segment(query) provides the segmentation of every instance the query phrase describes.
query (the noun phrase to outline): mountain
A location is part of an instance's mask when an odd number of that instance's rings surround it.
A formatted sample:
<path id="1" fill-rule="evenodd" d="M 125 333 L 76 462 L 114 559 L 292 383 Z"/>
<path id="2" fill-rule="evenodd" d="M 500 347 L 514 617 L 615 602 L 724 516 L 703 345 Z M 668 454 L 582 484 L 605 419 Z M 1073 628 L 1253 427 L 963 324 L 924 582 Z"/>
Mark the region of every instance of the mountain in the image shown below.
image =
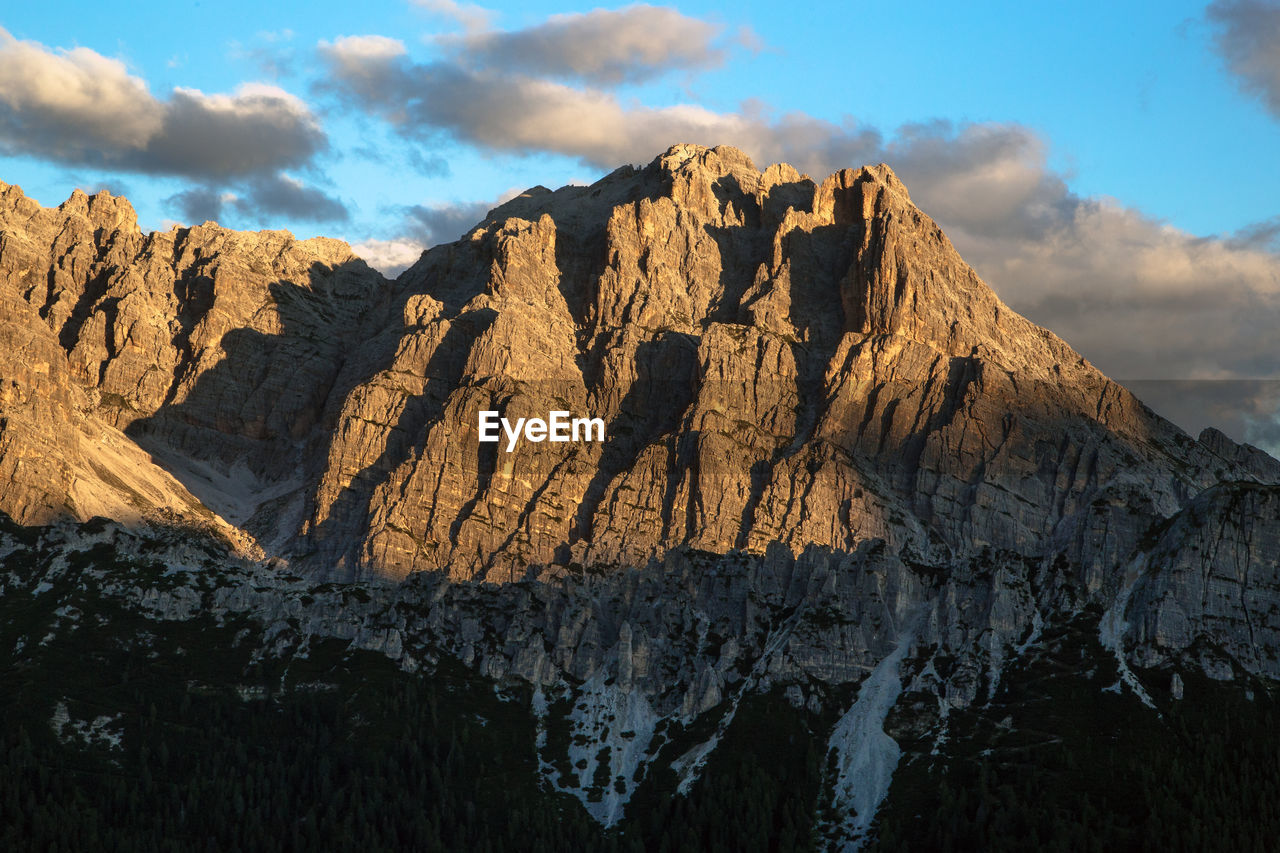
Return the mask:
<path id="1" fill-rule="evenodd" d="M 79 191 L 57 209 L 42 209 L 11 185 L 0 191 L 0 273 L 3 278 L 3 377 L 13 392 L 5 397 L 1 465 L 9 484 L 0 508 L 18 521 L 42 523 L 63 517 L 175 517 L 245 539 L 228 527 L 245 521 L 238 510 L 247 493 L 257 505 L 269 499 L 263 488 L 284 489 L 302 464 L 303 444 L 333 382 L 357 318 L 383 281 L 337 240 L 297 241 L 285 232 L 238 233 L 211 225 L 142 235 L 130 204 L 105 192 L 89 198 Z M 204 504 L 218 507 L 217 518 Z"/>
<path id="2" fill-rule="evenodd" d="M 12 187 L 5 191 L 1 260 L 15 335 L 39 332 L 39 355 L 61 393 L 87 396 L 60 404 L 123 432 L 161 467 L 148 480 L 177 479 L 218 517 L 252 535 L 265 551 L 340 580 L 446 569 L 456 578 L 513 579 L 529 565 L 641 564 L 678 546 L 761 554 L 773 543 L 849 550 L 874 537 L 919 555 L 970 554 L 986 546 L 1038 557 L 1061 550 L 1079 564 L 1095 559 L 1079 540 L 1092 503 L 1106 501 L 1117 552 L 1130 548 L 1153 518 L 1166 516 L 1216 480 L 1276 475 L 1215 441 L 1197 444 L 1100 374 L 1061 341 L 1010 311 L 975 275 L 887 167 L 843 171 L 818 185 L 783 165 L 760 172 L 737 150 L 676 146 L 644 169 L 623 168 L 590 187 L 536 188 L 495 210 L 461 241 L 431 250 L 395 283 L 385 281 L 333 240 L 294 241 L 285 233 L 240 234 L 209 225 L 143 236 L 123 199 L 77 195 L 56 210 L 41 210 Z M 605 420 L 606 442 L 529 445 L 512 454 L 475 440 L 480 409 L 533 417 L 558 407 Z M 122 491 L 109 461 L 82 447 L 82 458 L 52 459 L 118 505 L 147 504 L 182 512 L 190 496 Z M 32 494 L 11 496 L 2 508 L 19 520 L 49 520 L 67 503 L 67 476 L 32 474 Z M 70 500 L 69 511 L 82 519 L 105 512 Z"/>
<path id="3" fill-rule="evenodd" d="M 200 226 L 142 235 L 129 203 L 103 193 L 44 210 L 10 185 L 0 191 L 0 506 L 14 671 L 52 671 L 22 711 L 55 718 L 56 751 L 86 740 L 69 710 L 91 700 L 71 687 L 95 612 L 127 614 L 93 646 L 107 672 L 142 648 L 187 679 L 296 704 L 321 682 L 289 674 L 317 658 L 358 671 L 373 653 L 415 684 L 460 678 L 469 697 L 499 689 L 521 709 L 525 749 L 530 797 L 572 796 L 601 825 L 649 847 L 652 821 L 723 826 L 715 779 L 767 771 L 727 764 L 722 743 L 786 766 L 793 780 L 771 796 L 773 845 L 922 843 L 910 811 L 956 817 L 947 837 L 983 836 L 991 804 L 920 799 L 940 782 L 986 792 L 990 760 L 1049 774 L 1066 809 L 1090 787 L 1027 745 L 1030 731 L 1093 756 L 1106 725 L 1161 726 L 1249 687 L 1241 718 L 1261 732 L 1280 670 L 1280 462 L 1211 430 L 1195 441 L 1103 375 L 1056 336 L 1012 312 L 977 276 L 886 165 L 842 171 L 818 183 L 782 164 L 761 171 L 737 149 L 676 145 L 643 168 L 623 167 L 589 187 L 534 188 L 496 209 L 459 241 L 432 249 L 394 282 L 381 277 L 337 241 Z M 603 441 L 480 442 L 482 411 L 514 420 L 563 411 L 603 422 Z M 254 648 L 232 673 L 190 659 L 188 627 L 208 622 L 217 647 Z M 1135 748 L 1107 785 L 1164 758 Z M 1154 820 L 1155 793 L 1108 835 Z M 1048 672 L 1060 700 L 1046 719 L 1041 682 Z"/>

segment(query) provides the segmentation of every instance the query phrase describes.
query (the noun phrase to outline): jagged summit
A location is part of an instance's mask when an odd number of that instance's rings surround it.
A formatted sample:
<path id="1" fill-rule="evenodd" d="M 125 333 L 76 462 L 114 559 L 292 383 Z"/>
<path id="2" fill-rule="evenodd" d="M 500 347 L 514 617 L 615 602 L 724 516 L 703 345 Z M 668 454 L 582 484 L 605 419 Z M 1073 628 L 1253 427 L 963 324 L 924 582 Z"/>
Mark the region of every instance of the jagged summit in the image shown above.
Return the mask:
<path id="1" fill-rule="evenodd" d="M 589 187 L 534 188 L 495 209 L 461 240 L 431 249 L 394 283 L 382 279 L 336 240 L 295 241 L 287 232 L 233 232 L 210 224 L 143 236 L 128 202 L 103 193 L 44 210 L 11 186 L 0 191 L 0 257 L 7 330 L 33 340 L 24 363 L 57 380 L 26 403 L 9 397 L 0 463 L 14 480 L 0 508 L 26 521 L 89 513 L 75 489 L 113 497 L 92 506 L 131 506 L 218 517 L 271 553 L 333 578 L 445 569 L 457 577 L 518 578 L 532 565 L 638 565 L 683 545 L 714 552 L 825 547 L 848 553 L 875 539 L 930 560 L 992 547 L 1035 556 L 1082 549 L 1103 505 L 1119 539 L 1136 539 L 1147 516 L 1167 516 L 1224 472 L 1257 480 L 1265 467 L 1211 442 L 1196 443 L 1109 381 L 1058 338 L 1009 310 L 975 274 L 886 164 L 842 170 L 818 183 L 784 163 L 760 170 L 736 148 L 675 145 L 643 168 L 624 166 Z M 479 410 L 533 417 L 557 408 L 605 420 L 608 439 L 600 443 L 539 444 L 511 454 L 476 440 Z M 160 491 L 144 493 L 98 464 L 94 449 L 39 424 L 102 428 L 155 463 L 130 464 Z M 64 397 L 58 417 L 40 419 L 27 408 Z M 35 476 L 14 461 L 38 455 L 52 468 Z"/>
<path id="2" fill-rule="evenodd" d="M 915 207 L 905 186 L 887 164 L 840 170 L 819 184 L 784 162 L 759 171 L 747 154 L 735 148 L 677 144 L 643 168 L 623 167 L 589 187 L 567 186 L 555 191 L 537 186 L 493 210 L 465 238 L 475 240 L 517 218 L 534 223 L 546 214 L 559 234 L 571 233 L 575 239 L 599 238 L 619 206 L 666 199 L 685 215 L 703 218 L 708 226 L 758 232 L 752 245 L 728 249 L 753 249 L 758 257 L 729 259 L 775 273 L 787 264 L 785 240 L 792 231 L 873 223 L 860 233 L 861 246 L 855 247 L 866 262 L 839 284 L 841 307 L 850 332 L 923 334 L 930 339 L 941 329 L 947 349 L 970 349 L 980 343 L 1000 343 L 1010 337 L 1043 336 L 1052 350 L 1047 356 L 1080 359 L 1050 333 L 1017 316 L 966 266 L 940 228 Z M 741 320 L 770 323 L 766 309 L 789 296 L 775 280 L 755 287 L 746 301 L 760 304 Z M 912 272 L 927 269 L 934 274 L 916 280 Z M 772 252 L 762 251 L 763 237 L 772 242 Z M 926 315 L 902 327 L 909 314 Z M 412 279 L 422 274 L 412 269 L 405 274 Z M 915 252 L 908 263 L 903 252 Z"/>
<path id="3" fill-rule="evenodd" d="M 386 284 L 341 242 L 322 237 L 298 242 L 286 232 L 235 232 L 210 224 L 143 235 L 130 202 L 104 191 L 91 196 L 77 190 L 58 208 L 43 208 L 14 185 L 0 188 L 0 333 L 7 341 L 0 358 L 0 379 L 5 385 L 0 443 L 0 474 L 6 482 L 0 509 L 22 523 L 42 523 L 61 518 L 175 519 L 212 528 L 252 549 L 250 539 L 234 527 L 245 519 L 209 490 L 214 480 L 238 493 L 258 491 L 250 470 L 287 477 L 298 454 L 295 431 L 309 428 L 304 401 L 325 391 L 320 386 L 369 295 Z"/>
<path id="4" fill-rule="evenodd" d="M 452 565 L 505 548 L 520 552 L 517 563 L 546 561 L 562 553 L 576 561 L 640 562 L 682 542 L 710 550 L 818 543 L 845 549 L 871 537 L 927 551 L 938 541 L 1030 548 L 1042 546 L 1085 495 L 1109 487 L 1132 455 L 1163 469 L 1168 454 L 1197 456 L 1182 472 L 1199 469 L 1208 454 L 1100 374 L 1059 339 L 1009 310 L 964 262 L 887 166 L 842 170 L 818 184 L 783 164 L 761 171 L 737 149 L 680 145 L 640 169 L 623 167 L 592 186 L 529 193 L 497 209 L 460 243 L 434 249 L 400 278 L 404 286 L 440 303 L 432 322 L 451 330 L 468 354 L 455 404 L 475 407 L 509 394 L 502 381 L 557 380 L 559 397 L 606 416 L 618 438 L 601 452 L 517 462 L 533 470 L 490 477 L 480 455 L 451 458 L 425 420 L 412 425 L 429 436 L 409 455 L 428 470 L 448 469 L 438 488 L 418 481 L 410 465 L 380 474 L 410 498 L 387 509 L 387 526 L 347 561 Z M 417 529 L 450 498 L 448 484 L 459 483 L 447 536 L 428 531 L 420 543 L 395 531 Z M 1152 497 L 1166 512 L 1178 504 L 1174 494 L 1204 486 L 1166 471 Z M 1063 483 L 1047 473 L 1077 454 L 1100 454 L 1082 481 Z M 398 376 L 408 371 L 398 333 L 389 332 L 382 358 Z M 568 485 L 578 469 L 596 472 L 581 486 Z M 578 505 L 574 516 L 538 504 Z M 414 511 L 428 493 L 434 508 L 422 516 Z M 360 471 L 375 460 L 366 454 L 353 462 Z"/>

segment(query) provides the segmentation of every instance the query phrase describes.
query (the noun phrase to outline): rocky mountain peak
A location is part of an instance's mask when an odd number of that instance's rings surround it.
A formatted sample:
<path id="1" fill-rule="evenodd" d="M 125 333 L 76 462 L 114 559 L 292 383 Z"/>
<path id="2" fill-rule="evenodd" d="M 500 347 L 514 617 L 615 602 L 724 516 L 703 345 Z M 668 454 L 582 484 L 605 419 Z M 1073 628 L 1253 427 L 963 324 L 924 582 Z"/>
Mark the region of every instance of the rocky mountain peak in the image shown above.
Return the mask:
<path id="1" fill-rule="evenodd" d="M 880 826 L 919 824 L 917 792 L 1007 769 L 1023 794 L 1060 787 L 1069 765 L 1031 784 L 1034 762 L 1087 742 L 1079 803 L 1098 802 L 1097 775 L 1140 726 L 1164 733 L 1185 768 L 1198 706 L 1216 726 L 1231 681 L 1255 731 L 1270 731 L 1280 629 L 1280 462 L 1211 428 L 1192 441 L 1051 334 L 1007 309 L 885 165 L 842 170 L 817 183 L 784 163 L 759 170 L 740 150 L 676 145 L 642 168 L 624 166 L 589 187 L 533 188 L 493 210 L 461 240 L 433 248 L 394 283 L 381 278 L 339 241 L 203 225 L 142 236 L 127 201 L 78 193 L 51 210 L 0 184 L 0 553 L 15 709 L 92 749 L 111 780 L 138 750 L 121 718 L 144 707 L 125 675 L 143 665 L 166 675 L 144 731 L 190 732 L 192 702 L 233 723 L 227 703 L 280 711 L 350 680 L 354 689 L 317 708 L 351 708 L 388 675 L 371 652 L 448 689 L 438 730 L 466 719 L 473 738 L 421 753 L 463 755 L 489 744 L 503 785 L 573 794 L 603 826 L 671 823 L 663 798 L 746 778 L 742 755 L 791 756 L 809 793 L 797 837 L 855 849 Z M 481 441 L 482 417 L 520 424 L 555 412 L 600 422 L 598 438 L 542 442 L 528 429 Z M 984 793 L 970 827 L 1025 826 L 1003 788 Z M 1144 750 L 1114 786 L 1123 794 L 1155 779 Z M 417 726 L 413 684 L 385 704 L 390 716 Z M 1177 785 L 1158 813 L 1179 815 L 1185 789 Z M 909 780 L 890 779 L 905 754 Z M 707 759 L 722 743 L 733 760 Z"/>
<path id="2" fill-rule="evenodd" d="M 994 546 L 1032 553 L 1085 536 L 1078 514 L 1101 495 L 1128 495 L 1126 468 L 1149 466 L 1158 485 L 1139 499 L 1167 513 L 1210 480 L 1207 452 L 1091 367 L 1062 341 L 1010 311 L 982 282 L 886 165 L 844 170 L 817 184 L 785 164 L 760 170 L 737 149 L 676 145 L 643 168 L 623 167 L 590 187 L 535 188 L 495 210 L 461 242 L 429 250 L 398 282 L 409 329 L 388 325 L 357 356 L 363 376 L 334 416 L 344 439 L 334 443 L 302 533 L 318 563 L 350 572 L 448 568 L 455 575 L 507 579 L 538 563 L 642 563 L 682 544 L 714 552 L 820 545 L 846 550 L 875 537 L 918 552 Z M 471 426 L 482 407 L 524 416 L 564 407 L 603 417 L 611 438 L 602 445 L 538 446 L 510 456 L 476 444 Z"/>
<path id="3" fill-rule="evenodd" d="M 77 194 L 56 210 L 42 210 L 8 187 L 2 193 L 0 260 L 14 329 L 39 328 L 47 369 L 72 376 L 64 421 L 88 417 L 153 456 L 158 471 L 181 482 L 186 501 L 246 532 L 264 549 L 323 575 L 341 577 L 446 569 L 456 577 L 514 580 L 535 566 L 638 565 L 684 546 L 716 553 L 823 547 L 850 554 L 873 540 L 922 556 L 1000 548 L 1030 556 L 1083 547 L 1103 505 L 1119 547 L 1142 534 L 1140 518 L 1121 519 L 1133 502 L 1166 516 L 1215 478 L 1211 465 L 1256 479 L 1244 462 L 1192 441 L 1092 368 L 1063 342 L 1009 310 L 983 283 L 885 164 L 841 171 L 817 183 L 784 163 L 761 170 L 736 148 L 676 145 L 642 168 L 622 167 L 589 187 L 534 188 L 495 209 L 460 241 L 431 249 L 394 284 L 379 277 L 337 240 L 297 241 L 284 231 L 234 232 L 212 224 L 142 236 L 127 201 Z M 527 418 L 562 409 L 606 423 L 604 442 L 528 445 L 512 452 L 476 441 L 480 410 Z M 64 487 L 47 477 L 23 486 L 42 505 L 56 506 Z"/>
<path id="4" fill-rule="evenodd" d="M 1253 445 L 1236 442 L 1216 428 L 1208 427 L 1199 434 L 1198 441 L 1223 460 L 1242 469 L 1258 482 L 1280 484 L 1280 461 Z"/>
<path id="5" fill-rule="evenodd" d="M 181 518 L 244 544 L 252 541 L 233 526 L 245 520 L 221 494 L 256 490 L 269 469 L 275 479 L 289 476 L 300 454 L 299 437 L 311 429 L 342 359 L 344 344 L 358 317 L 388 284 L 352 254 L 347 244 L 326 238 L 298 241 L 286 231 L 236 232 L 210 224 L 143 235 L 129 201 L 104 191 L 90 196 L 78 190 L 57 208 L 43 208 L 12 185 L 0 188 L 0 329 L 14 344 L 0 361 L 0 377 L 13 391 L 4 395 L 0 459 L 8 480 L 2 509 L 22 523 L 104 515 L 118 519 Z"/>
<path id="6" fill-rule="evenodd" d="M 78 188 L 72 192 L 70 197 L 57 208 L 58 212 L 67 217 L 77 216 L 84 217 L 95 227 L 110 232 L 123 232 L 127 234 L 142 234 L 138 225 L 136 211 L 126 198 L 114 196 L 105 189 L 90 195 Z"/>

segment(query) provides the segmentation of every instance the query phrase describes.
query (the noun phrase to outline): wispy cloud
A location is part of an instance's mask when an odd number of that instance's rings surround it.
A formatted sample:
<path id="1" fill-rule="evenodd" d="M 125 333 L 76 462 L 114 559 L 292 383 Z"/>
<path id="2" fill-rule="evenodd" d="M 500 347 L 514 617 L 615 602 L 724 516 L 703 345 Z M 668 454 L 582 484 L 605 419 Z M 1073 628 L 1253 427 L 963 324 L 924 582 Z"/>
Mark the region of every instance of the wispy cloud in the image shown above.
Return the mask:
<path id="1" fill-rule="evenodd" d="M 468 31 L 481 31 L 489 28 L 497 13 L 475 4 L 460 3 L 455 0 L 410 0 L 414 5 L 428 12 L 452 21 Z"/>
<path id="2" fill-rule="evenodd" d="M 598 9 L 584 13 L 553 15 L 541 24 L 515 31 L 477 30 L 461 36 L 444 36 L 437 41 L 459 60 L 471 66 L 557 78 L 568 79 L 606 86 L 651 79 L 676 70 L 701 70 L 723 65 L 730 42 L 758 46 L 759 40 L 748 29 L 725 39 L 723 25 L 687 16 L 672 8 L 638 4 L 615 10 Z"/>
<path id="3" fill-rule="evenodd" d="M 292 44 L 295 34 L 290 28 L 277 31 L 259 31 L 248 44 L 234 40 L 229 46 L 229 55 L 231 59 L 248 61 L 258 68 L 260 72 L 274 80 L 293 76 L 298 71 L 298 52 Z"/>
<path id="4" fill-rule="evenodd" d="M 1242 248 L 1265 249 L 1275 252 L 1280 250 L 1280 215 L 1268 219 L 1246 225 L 1231 235 L 1228 241 L 1233 247 Z"/>

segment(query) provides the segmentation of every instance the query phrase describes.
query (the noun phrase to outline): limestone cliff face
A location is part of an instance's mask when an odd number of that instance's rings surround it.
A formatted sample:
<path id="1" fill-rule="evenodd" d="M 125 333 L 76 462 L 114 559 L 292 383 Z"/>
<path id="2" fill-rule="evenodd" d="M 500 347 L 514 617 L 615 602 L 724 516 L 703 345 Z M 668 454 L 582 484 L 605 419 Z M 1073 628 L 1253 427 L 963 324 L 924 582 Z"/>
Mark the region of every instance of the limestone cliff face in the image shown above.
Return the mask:
<path id="1" fill-rule="evenodd" d="M 0 190 L 0 310 L 9 342 L 0 356 L 0 375 L 10 390 L 3 399 L 5 425 L 0 431 L 0 466 L 9 472 L 0 509 L 21 521 L 45 522 L 59 516 L 151 517 L 171 512 L 198 520 L 218 514 L 232 524 L 244 524 L 270 492 L 301 488 L 306 444 L 336 375 L 355 322 L 384 281 L 335 240 L 297 241 L 285 232 L 240 233 L 213 224 L 142 235 L 129 202 L 101 193 L 89 198 L 79 191 L 57 209 L 43 209 L 10 185 Z"/>
<path id="2" fill-rule="evenodd" d="M 373 326 L 379 331 L 348 365 L 352 390 L 332 413 L 336 429 L 300 540 L 313 565 L 338 577 L 446 569 L 457 578 L 516 579 L 532 564 L 642 564 L 680 544 L 718 553 L 736 549 L 757 553 L 780 541 L 796 554 L 813 543 L 848 552 L 872 538 L 932 560 L 994 547 L 1033 556 L 1064 549 L 1096 568 L 1088 583 L 1102 584 L 1101 564 L 1134 545 L 1147 525 L 1217 479 L 1212 468 L 1240 469 L 1158 417 L 1051 334 L 1012 312 L 981 282 L 886 166 L 843 171 L 817 184 L 784 165 L 760 171 L 736 149 L 676 146 L 642 170 L 624 168 L 590 187 L 531 191 L 498 209 L 460 242 L 431 250 L 400 279 L 392 309 Z M 512 453 L 476 441 L 477 412 L 500 409 L 511 419 L 565 409 L 606 419 L 607 443 L 523 446 Z M 1115 542 L 1095 561 L 1086 531 L 1101 507 Z"/>
<path id="3" fill-rule="evenodd" d="M 163 468 L 186 486 L 179 498 L 147 497 L 150 506 L 199 502 L 273 553 L 335 580 L 445 569 L 455 578 L 517 580 L 533 566 L 641 565 L 679 546 L 759 554 L 779 542 L 795 555 L 814 545 L 849 554 L 870 540 L 933 564 L 998 549 L 1037 559 L 1066 553 L 1088 587 L 1098 589 L 1147 528 L 1219 479 L 1266 479 L 1266 466 L 1214 441 L 1194 442 L 1102 375 L 1059 339 L 1007 309 L 974 273 L 886 166 L 841 171 L 818 184 L 783 164 L 760 171 L 735 149 L 675 146 L 643 169 L 624 167 L 590 187 L 536 188 L 495 210 L 461 241 L 432 249 L 396 282 L 383 280 L 334 240 L 295 241 L 285 232 L 236 233 L 211 224 L 143 236 L 128 203 L 104 193 L 43 210 L 11 186 L 0 193 L 0 257 L 5 307 L 36 340 L 55 386 L 41 401 L 61 400 L 88 420 L 122 431 Z M 523 444 L 513 452 L 477 440 L 478 412 L 489 408 L 513 420 L 563 409 L 607 422 L 604 443 Z M 74 487 L 122 495 L 112 481 L 85 470 L 55 478 L 27 461 L 27 486 L 11 487 L 0 508 L 25 520 L 50 517 Z M 11 469 L 31 450 L 0 456 Z"/>
<path id="4" fill-rule="evenodd" d="M 1270 484 L 1280 484 L 1280 461 L 1253 445 L 1237 443 L 1215 428 L 1210 427 L 1203 430 L 1198 440 L 1217 456 L 1226 461 L 1234 463 L 1234 467 L 1217 470 L 1218 477 L 1225 477 L 1230 470 L 1244 473 L 1249 480 Z"/>
<path id="5" fill-rule="evenodd" d="M 1152 542 L 1136 558 L 1129 572 L 1137 579 L 1127 605 L 1136 659 L 1144 665 L 1154 666 L 1182 656 L 1199 657 L 1207 672 L 1220 678 L 1232 677 L 1229 661 L 1235 660 L 1246 672 L 1280 674 L 1280 523 L 1280 489 L 1251 483 L 1224 483 L 1207 490 L 1153 533 Z"/>

